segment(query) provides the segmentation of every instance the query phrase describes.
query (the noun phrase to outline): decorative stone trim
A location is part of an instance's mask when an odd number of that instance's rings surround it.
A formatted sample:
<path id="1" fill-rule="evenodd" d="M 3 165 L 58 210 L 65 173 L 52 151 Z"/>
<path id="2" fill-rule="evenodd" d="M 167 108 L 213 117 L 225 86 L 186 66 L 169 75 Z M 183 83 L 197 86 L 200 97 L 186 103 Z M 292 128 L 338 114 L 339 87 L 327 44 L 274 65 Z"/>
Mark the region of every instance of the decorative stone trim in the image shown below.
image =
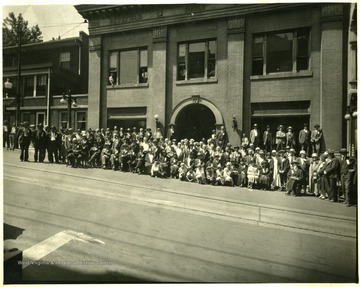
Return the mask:
<path id="1" fill-rule="evenodd" d="M 331 22 L 342 21 L 343 19 L 343 4 L 326 4 L 322 6 L 321 11 L 321 21 L 322 23 L 327 22 Z"/>
<path id="2" fill-rule="evenodd" d="M 153 29 L 153 42 L 166 42 L 167 38 L 167 26 L 163 26 L 161 27 L 157 27 Z"/>
<path id="3" fill-rule="evenodd" d="M 244 33 L 245 31 L 245 17 L 239 17 L 241 16 L 237 17 L 228 18 L 228 34 L 239 33 Z"/>

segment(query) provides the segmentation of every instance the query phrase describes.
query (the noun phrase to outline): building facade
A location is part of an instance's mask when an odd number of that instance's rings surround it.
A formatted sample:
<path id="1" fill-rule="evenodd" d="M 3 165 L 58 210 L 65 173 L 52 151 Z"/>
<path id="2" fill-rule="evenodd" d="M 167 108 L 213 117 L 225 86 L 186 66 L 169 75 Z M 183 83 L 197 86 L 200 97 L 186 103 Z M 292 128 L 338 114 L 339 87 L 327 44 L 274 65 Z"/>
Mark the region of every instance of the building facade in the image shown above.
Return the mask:
<path id="1" fill-rule="evenodd" d="M 281 3 L 275 4 L 202 4 L 156 5 L 79 5 L 75 6 L 79 13 L 89 21 L 89 98 L 88 103 L 89 127 L 144 127 L 153 129 L 160 127 L 165 136 L 170 125 L 174 125 L 178 138 L 208 138 L 213 130 L 225 126 L 228 132 L 230 143 L 240 145 L 242 133 L 249 134 L 253 124 L 257 124 L 261 133 L 269 125 L 274 133 L 280 124 L 286 127 L 292 126 L 296 133 L 302 129 L 305 122 L 311 128 L 319 123 L 324 131 L 325 145 L 338 150 L 346 143 L 346 123 L 344 116 L 346 112 L 348 88 L 347 80 L 348 70 L 347 52 L 350 5 L 333 3 L 327 4 Z"/>
<path id="2" fill-rule="evenodd" d="M 19 51 L 19 47 L 7 47 L 3 48 L 3 81 L 4 85 L 3 96 L 3 119 L 12 124 L 27 121 L 31 124 L 37 125 L 41 123 L 45 125 L 53 125 L 57 128 L 66 128 L 68 125 L 68 116 L 67 105 L 59 103 L 64 93 L 68 94 L 69 92 L 76 98 L 78 105 L 71 113 L 72 123 L 73 128 L 87 129 L 87 117 L 88 67 L 88 36 L 85 32 L 80 32 L 79 37 L 68 38 L 60 40 L 55 40 L 33 44 L 22 45 L 20 53 L 20 65 L 18 65 Z M 20 81 L 20 88 L 17 86 Z M 8 84 L 10 82 L 10 90 Z"/>

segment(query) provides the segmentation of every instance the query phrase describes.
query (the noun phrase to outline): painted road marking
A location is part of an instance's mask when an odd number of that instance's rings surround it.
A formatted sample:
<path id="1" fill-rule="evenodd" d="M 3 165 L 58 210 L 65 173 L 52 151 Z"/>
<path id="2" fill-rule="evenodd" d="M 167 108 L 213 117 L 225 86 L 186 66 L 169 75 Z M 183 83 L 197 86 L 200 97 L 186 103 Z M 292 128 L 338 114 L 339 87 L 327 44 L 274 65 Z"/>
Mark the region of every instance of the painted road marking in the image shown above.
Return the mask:
<path id="1" fill-rule="evenodd" d="M 64 245 L 73 240 L 89 243 L 101 244 L 105 244 L 104 242 L 82 233 L 77 232 L 69 230 L 64 230 L 54 235 L 31 247 L 23 251 L 23 259 L 21 264 L 23 269 L 31 265 L 36 264 L 36 262 L 43 258 Z"/>

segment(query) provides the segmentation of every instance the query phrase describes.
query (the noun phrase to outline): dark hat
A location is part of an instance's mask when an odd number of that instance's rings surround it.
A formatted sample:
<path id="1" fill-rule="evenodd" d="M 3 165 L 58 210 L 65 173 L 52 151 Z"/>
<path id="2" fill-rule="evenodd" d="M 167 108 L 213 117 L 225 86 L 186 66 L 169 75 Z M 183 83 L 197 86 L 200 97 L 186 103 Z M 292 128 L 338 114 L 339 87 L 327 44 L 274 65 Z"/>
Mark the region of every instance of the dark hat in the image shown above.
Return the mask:
<path id="1" fill-rule="evenodd" d="M 43 127 L 43 125 L 44 124 L 40 123 L 36 126 L 39 127 Z"/>
<path id="2" fill-rule="evenodd" d="M 342 153 L 343 153 L 347 154 L 348 152 L 346 148 L 341 148 L 339 152 Z"/>
<path id="3" fill-rule="evenodd" d="M 295 164 L 299 164 L 301 163 L 297 160 L 293 160 L 295 161 L 292 161 L 291 165 L 292 163 L 292 165 Z"/>
<path id="4" fill-rule="evenodd" d="M 265 127 L 270 128 L 270 126 L 268 125 Z"/>
<path id="5" fill-rule="evenodd" d="M 49 128 L 55 130 L 56 129 L 55 126 L 52 126 Z"/>
<path id="6" fill-rule="evenodd" d="M 286 152 L 283 150 L 281 150 L 277 152 L 280 154 L 284 154 Z"/>
<path id="7" fill-rule="evenodd" d="M 279 125 L 278 128 L 283 128 L 283 125 Z"/>
<path id="8" fill-rule="evenodd" d="M 334 150 L 330 149 L 328 149 L 327 153 L 330 154 L 334 154 L 335 153 Z"/>
<path id="9" fill-rule="evenodd" d="M 291 125 L 290 127 L 289 125 L 288 130 L 291 129 L 292 130 L 293 129 Z"/>
<path id="10" fill-rule="evenodd" d="M 319 124 L 315 124 L 314 127 L 320 127 L 320 125 Z"/>
<path id="11" fill-rule="evenodd" d="M 304 127 L 307 127 L 308 126 L 305 122 L 304 125 Z"/>

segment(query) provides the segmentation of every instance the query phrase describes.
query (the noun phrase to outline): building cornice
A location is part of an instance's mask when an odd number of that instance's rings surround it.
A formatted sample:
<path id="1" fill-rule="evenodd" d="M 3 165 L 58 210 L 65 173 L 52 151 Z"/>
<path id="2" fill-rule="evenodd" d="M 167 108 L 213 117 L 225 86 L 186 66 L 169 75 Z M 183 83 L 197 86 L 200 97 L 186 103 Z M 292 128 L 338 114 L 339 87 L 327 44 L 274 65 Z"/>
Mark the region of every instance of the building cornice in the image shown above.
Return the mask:
<path id="1" fill-rule="evenodd" d="M 319 4 L 310 3 L 275 3 L 271 4 L 184 4 L 162 5 L 77 5 L 75 7 L 82 16 L 89 21 L 89 31 L 90 35 L 101 35 L 110 33 L 123 32 L 136 29 L 152 29 L 156 27 L 198 21 L 211 20 L 221 18 L 243 17 L 250 14 L 293 9 L 298 9 L 304 7 L 319 7 Z"/>

